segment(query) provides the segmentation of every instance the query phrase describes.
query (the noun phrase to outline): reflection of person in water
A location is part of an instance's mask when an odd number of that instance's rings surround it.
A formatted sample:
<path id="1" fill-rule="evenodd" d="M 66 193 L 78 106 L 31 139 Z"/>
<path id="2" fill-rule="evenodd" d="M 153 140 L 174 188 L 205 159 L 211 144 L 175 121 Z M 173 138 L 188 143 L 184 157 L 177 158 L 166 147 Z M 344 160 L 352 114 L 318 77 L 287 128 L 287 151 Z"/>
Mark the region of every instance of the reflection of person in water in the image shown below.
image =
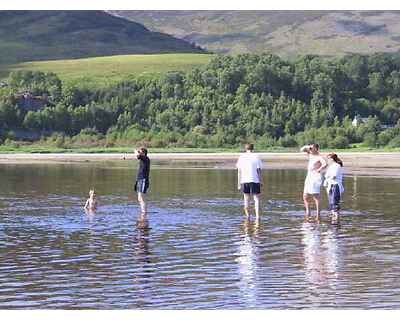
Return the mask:
<path id="1" fill-rule="evenodd" d="M 257 264 L 257 250 L 253 239 L 257 237 L 259 229 L 259 221 L 257 220 L 253 223 L 246 218 L 242 228 L 242 238 L 238 250 L 239 257 L 236 260 L 238 264 L 240 280 L 239 284 L 239 288 L 242 293 L 244 298 L 246 301 L 246 307 L 254 307 L 257 301 Z"/>
<path id="2" fill-rule="evenodd" d="M 143 228 L 145 229 L 141 229 L 138 231 L 137 240 L 137 248 L 136 252 L 138 256 L 143 257 L 144 257 L 146 262 L 148 261 L 149 249 L 149 237 L 150 229 L 148 228 Z"/>
<path id="3" fill-rule="evenodd" d="M 147 285 L 152 277 L 154 270 L 151 264 L 151 254 L 149 246 L 150 240 L 150 228 L 141 228 L 137 229 L 136 240 L 136 246 L 134 251 L 135 263 L 135 269 L 134 282 L 143 285 Z M 147 298 L 147 292 L 143 291 L 144 296 L 140 298 L 150 301 L 144 302 L 145 304 L 150 303 L 151 298 L 150 293 Z"/>
<path id="4" fill-rule="evenodd" d="M 338 265 L 340 259 L 340 255 L 337 238 L 338 229 L 333 227 L 328 229 L 326 232 L 321 232 L 321 227 L 318 225 L 312 225 L 305 222 L 302 226 L 302 242 L 304 245 L 304 269 L 306 277 L 314 292 L 323 286 L 329 286 L 335 288 L 339 272 Z"/>

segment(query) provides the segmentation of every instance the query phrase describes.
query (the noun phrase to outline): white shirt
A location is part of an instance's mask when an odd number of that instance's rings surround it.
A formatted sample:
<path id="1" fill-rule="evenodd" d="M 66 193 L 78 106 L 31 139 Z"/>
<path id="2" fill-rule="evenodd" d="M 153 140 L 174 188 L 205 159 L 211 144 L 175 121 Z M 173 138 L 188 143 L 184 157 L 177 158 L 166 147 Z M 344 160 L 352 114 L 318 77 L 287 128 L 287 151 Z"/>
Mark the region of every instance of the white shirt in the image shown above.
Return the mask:
<path id="1" fill-rule="evenodd" d="M 339 186 L 340 193 L 344 193 L 343 178 L 343 168 L 338 163 L 334 162 L 328 167 L 326 174 L 325 175 L 326 181 L 326 185 L 329 192 L 331 185 L 338 184 Z"/>
<path id="2" fill-rule="evenodd" d="M 308 172 L 308 174 L 314 173 L 318 173 L 316 171 L 315 165 L 318 163 L 316 162 L 321 162 L 321 166 L 323 166 L 327 164 L 326 160 L 320 155 L 317 155 L 309 154 Z"/>
<path id="3" fill-rule="evenodd" d="M 257 172 L 257 169 L 262 169 L 262 163 L 258 156 L 254 153 L 250 152 L 246 152 L 240 156 L 237 162 L 236 166 L 240 171 L 240 183 L 260 183 L 259 176 Z"/>

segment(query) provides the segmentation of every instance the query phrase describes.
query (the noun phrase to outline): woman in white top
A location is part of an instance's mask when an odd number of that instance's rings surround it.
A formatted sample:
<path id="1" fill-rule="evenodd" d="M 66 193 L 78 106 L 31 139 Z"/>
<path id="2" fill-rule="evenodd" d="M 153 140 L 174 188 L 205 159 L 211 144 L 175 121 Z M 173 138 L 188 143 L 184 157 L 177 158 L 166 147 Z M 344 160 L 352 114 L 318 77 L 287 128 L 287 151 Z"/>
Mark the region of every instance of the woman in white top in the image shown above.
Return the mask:
<path id="1" fill-rule="evenodd" d="M 336 225 L 339 221 L 340 204 L 341 196 L 344 192 L 343 181 L 343 163 L 338 157 L 335 153 L 330 153 L 328 157 L 330 163 L 325 176 L 324 186 L 326 187 L 328 195 L 329 205 L 329 209 L 332 214 L 332 223 Z"/>
<path id="2" fill-rule="evenodd" d="M 319 150 L 319 145 L 314 143 L 310 145 L 304 146 L 299 150 L 302 152 L 307 152 L 309 159 L 307 174 L 305 181 L 303 194 L 303 198 L 305 209 L 305 219 L 307 222 L 310 218 L 310 211 L 308 198 L 310 194 L 313 198 L 316 206 L 317 215 L 316 213 L 316 220 L 319 221 L 320 219 L 320 190 L 322 183 L 322 172 L 327 166 L 327 161 L 320 155 Z"/>

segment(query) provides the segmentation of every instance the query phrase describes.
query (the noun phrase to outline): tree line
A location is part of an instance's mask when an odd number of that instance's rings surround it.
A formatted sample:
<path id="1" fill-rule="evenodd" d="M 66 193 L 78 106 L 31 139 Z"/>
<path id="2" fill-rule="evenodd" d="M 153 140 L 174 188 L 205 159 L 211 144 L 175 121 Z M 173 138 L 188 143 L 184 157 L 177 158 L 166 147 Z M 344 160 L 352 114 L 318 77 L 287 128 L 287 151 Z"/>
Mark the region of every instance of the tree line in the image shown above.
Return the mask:
<path id="1" fill-rule="evenodd" d="M 35 133 L 43 139 L 61 144 L 85 143 L 113 145 L 117 144 L 142 143 L 153 146 L 223 147 L 240 145 L 245 141 L 252 141 L 262 148 L 271 146 L 294 147 L 313 141 L 319 142 L 322 147 L 347 148 L 350 144 L 362 142 L 369 147 L 385 146 L 400 147 L 400 55 L 389 54 L 359 55 L 349 55 L 341 58 L 329 59 L 307 55 L 290 61 L 271 54 L 243 54 L 235 56 L 223 55 L 215 57 L 208 65 L 185 72 L 170 72 L 164 75 L 140 77 L 104 88 L 83 89 L 85 86 L 65 84 L 53 73 L 19 71 L 11 73 L 7 81 L 8 87 L 0 89 L 0 128 L 2 141 L 16 138 L 15 132 L 19 130 Z M 52 102 L 38 110 L 25 110 L 18 105 L 17 93 L 26 91 Z M 368 120 L 354 128 L 351 122 L 356 115 Z"/>

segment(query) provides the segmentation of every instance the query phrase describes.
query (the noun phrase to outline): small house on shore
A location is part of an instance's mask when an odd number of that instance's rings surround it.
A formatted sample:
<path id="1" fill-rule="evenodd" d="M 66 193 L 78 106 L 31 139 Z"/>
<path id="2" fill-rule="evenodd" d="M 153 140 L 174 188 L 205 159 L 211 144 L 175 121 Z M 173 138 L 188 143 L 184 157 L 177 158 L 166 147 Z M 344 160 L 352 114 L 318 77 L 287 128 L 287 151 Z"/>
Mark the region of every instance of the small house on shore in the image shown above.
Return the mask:
<path id="1" fill-rule="evenodd" d="M 353 126 L 356 127 L 357 127 L 362 124 L 367 122 L 369 118 L 361 117 L 358 115 L 356 115 L 353 120 L 352 123 Z"/>
<path id="2" fill-rule="evenodd" d="M 36 111 L 40 110 L 46 106 L 54 106 L 54 104 L 53 103 L 49 101 L 47 97 L 39 96 L 35 96 L 30 92 L 24 92 L 20 93 L 15 95 L 15 96 L 18 107 L 26 111 Z"/>

